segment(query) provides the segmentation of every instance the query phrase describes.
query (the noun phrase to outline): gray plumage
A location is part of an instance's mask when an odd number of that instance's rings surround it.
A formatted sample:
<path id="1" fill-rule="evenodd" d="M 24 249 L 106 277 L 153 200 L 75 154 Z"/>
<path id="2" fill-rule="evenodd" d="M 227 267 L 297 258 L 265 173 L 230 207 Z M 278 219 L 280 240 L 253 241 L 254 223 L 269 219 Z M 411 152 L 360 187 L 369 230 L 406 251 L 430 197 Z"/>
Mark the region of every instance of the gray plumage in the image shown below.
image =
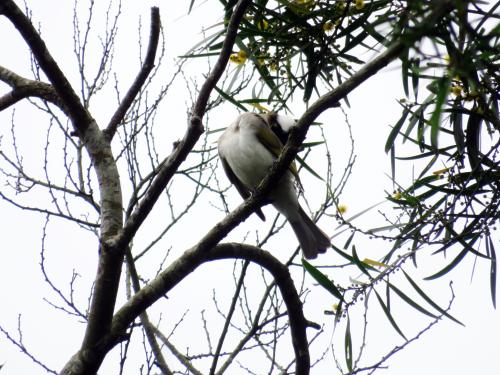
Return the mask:
<path id="1" fill-rule="evenodd" d="M 244 113 L 237 118 L 225 131 L 218 140 L 218 151 L 225 171 L 229 179 L 235 186 L 242 197 L 246 199 L 259 184 L 268 172 L 270 168 L 281 152 L 283 145 L 271 128 L 279 118 L 275 114 L 263 115 L 252 113 Z M 294 184 L 297 177 L 295 165 L 293 163 L 278 182 L 270 194 L 269 199 L 276 209 L 286 217 L 297 237 L 305 258 L 311 259 L 316 258 L 319 253 L 324 253 L 330 246 L 330 241 L 327 235 L 317 227 L 300 206 Z M 255 212 L 261 219 L 265 219 L 264 215 L 260 209 Z"/>

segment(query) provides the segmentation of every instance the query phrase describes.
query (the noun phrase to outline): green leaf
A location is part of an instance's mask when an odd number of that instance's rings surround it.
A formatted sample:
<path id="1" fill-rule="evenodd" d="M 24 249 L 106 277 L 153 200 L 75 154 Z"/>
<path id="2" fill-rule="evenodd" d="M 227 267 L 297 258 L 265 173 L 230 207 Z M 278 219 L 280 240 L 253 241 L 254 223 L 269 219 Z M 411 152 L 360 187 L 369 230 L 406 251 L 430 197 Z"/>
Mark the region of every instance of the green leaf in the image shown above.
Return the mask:
<path id="1" fill-rule="evenodd" d="M 345 244 L 344 245 L 344 249 L 348 249 L 351 243 L 356 232 L 356 231 L 353 230 L 351 234 L 348 238 Z"/>
<path id="2" fill-rule="evenodd" d="M 445 310 L 443 309 L 438 305 L 429 297 L 425 293 L 410 277 L 403 269 L 402 271 L 403 273 L 409 282 L 412 286 L 422 298 L 441 314 L 447 317 L 457 323 L 463 326 L 465 325 L 452 316 Z"/>
<path id="3" fill-rule="evenodd" d="M 353 258 L 356 265 L 361 271 L 371 279 L 372 279 L 372 277 L 367 270 L 367 268 L 368 268 L 372 270 L 376 270 L 375 268 L 362 262 L 359 258 L 357 254 L 355 246 L 354 245 L 352 249 L 353 251 Z"/>
<path id="4" fill-rule="evenodd" d="M 462 155 L 465 149 L 465 135 L 463 129 L 463 122 L 462 120 L 463 116 L 461 112 L 457 110 L 461 102 L 461 98 L 456 98 L 453 110 L 450 115 L 450 119 L 453 129 L 453 133 L 455 142 L 457 149 L 459 155 Z"/>
<path id="5" fill-rule="evenodd" d="M 405 131 L 405 136 L 408 137 L 413 130 L 413 129 L 421 119 L 426 108 L 431 104 L 434 97 L 431 93 L 417 109 L 416 111 L 410 113 L 412 113 L 412 114 L 408 122 L 408 125 Z"/>
<path id="6" fill-rule="evenodd" d="M 428 311 L 419 305 L 411 299 L 399 289 L 395 286 L 392 284 L 388 282 L 389 287 L 400 297 L 407 303 L 414 308 L 420 312 L 424 314 L 433 318 L 436 318 L 436 315 L 433 314 Z"/>
<path id="7" fill-rule="evenodd" d="M 438 137 L 440 126 L 441 119 L 441 115 L 443 111 L 444 104 L 448 95 L 451 81 L 449 77 L 442 77 L 437 84 L 438 90 L 436 96 L 436 102 L 434 111 L 429 121 L 431 128 L 431 144 L 436 150 L 438 147 Z"/>
<path id="8" fill-rule="evenodd" d="M 385 201 L 385 200 L 372 205 L 365 209 L 355 214 L 347 219 L 346 220 L 347 222 L 351 222 L 355 219 L 361 216 L 378 206 L 386 202 Z"/>
<path id="9" fill-rule="evenodd" d="M 401 117 L 392 129 L 387 139 L 385 146 L 385 151 L 386 153 L 391 149 L 393 148 L 394 144 L 396 138 L 400 132 L 401 128 L 405 122 L 405 121 L 407 117 L 410 112 L 410 108 L 406 107 L 404 109 Z"/>
<path id="10" fill-rule="evenodd" d="M 330 279 L 324 274 L 311 264 L 304 259 L 302 259 L 303 266 L 308 273 L 325 289 L 338 299 L 343 300 L 343 295 Z"/>
<path id="11" fill-rule="evenodd" d="M 191 0 L 188 10 L 188 14 L 190 14 L 192 10 L 194 3 L 195 0 Z"/>
<path id="12" fill-rule="evenodd" d="M 386 316 L 393 327 L 405 340 L 407 340 L 406 336 L 403 333 L 398 326 L 391 314 L 390 311 L 376 290 L 374 290 L 374 291 L 379 302 Z"/>
<path id="13" fill-rule="evenodd" d="M 486 241 L 486 247 L 487 253 L 491 260 L 490 271 L 490 286 L 492 302 L 494 307 L 496 308 L 496 273 L 497 269 L 496 254 L 492 239 L 489 234 Z"/>
<path id="14" fill-rule="evenodd" d="M 420 60 L 416 58 L 413 62 L 414 66 L 412 69 L 412 86 L 414 94 L 414 98 L 416 102 L 418 98 L 419 82 L 419 76 L 418 72 L 420 64 Z"/>
<path id="15" fill-rule="evenodd" d="M 479 147 L 480 140 L 480 136 L 482 119 L 480 115 L 474 110 L 470 115 L 467 123 L 466 134 L 466 142 L 467 154 L 471 168 L 471 170 L 480 170 L 481 168 L 480 145 Z"/>
<path id="16" fill-rule="evenodd" d="M 304 160 L 304 159 L 298 156 L 295 157 L 297 158 L 295 158 L 300 165 L 310 173 L 314 176 L 322 181 L 324 181 L 324 179 L 309 166 Z"/>
<path id="17" fill-rule="evenodd" d="M 411 156 L 403 157 L 396 157 L 397 160 L 413 160 L 424 159 L 430 156 L 436 155 L 436 151 L 428 151 L 430 152 L 419 153 L 415 155 Z M 455 148 L 457 146 L 453 145 L 449 145 L 451 146 L 444 147 L 437 150 L 438 155 L 439 154 L 443 154 L 450 150 Z"/>
<path id="18" fill-rule="evenodd" d="M 355 262 L 353 257 L 345 252 L 341 250 L 332 243 L 332 248 L 340 255 L 346 259 L 350 262 L 353 263 Z"/>
<path id="19" fill-rule="evenodd" d="M 249 110 L 231 96 L 226 93 L 222 90 L 215 86 L 215 90 L 217 91 L 219 95 L 233 104 L 239 108 L 246 112 Z"/>
<path id="20" fill-rule="evenodd" d="M 353 369 L 352 364 L 353 366 L 352 347 L 352 340 L 350 328 L 350 320 L 348 316 L 347 320 L 347 324 L 346 328 L 344 344 L 346 363 L 349 373 L 352 373 Z"/>
<path id="21" fill-rule="evenodd" d="M 393 183 L 393 187 L 396 183 L 396 181 L 395 177 L 396 171 L 395 172 L 396 167 L 395 156 L 395 148 L 394 145 L 391 149 L 390 155 L 391 163 L 391 179 Z"/>
<path id="22" fill-rule="evenodd" d="M 402 73 L 402 80 L 405 96 L 408 97 L 409 95 L 408 83 L 409 73 L 410 62 L 409 61 L 409 48 L 405 48 L 405 49 L 401 54 L 400 58 L 402 61 L 402 65 L 401 69 Z"/>
<path id="23" fill-rule="evenodd" d="M 424 278 L 426 280 L 431 280 L 436 279 L 444 275 L 449 272 L 458 265 L 465 256 L 469 251 L 467 248 L 464 248 L 448 265 L 439 271 L 432 275 Z"/>

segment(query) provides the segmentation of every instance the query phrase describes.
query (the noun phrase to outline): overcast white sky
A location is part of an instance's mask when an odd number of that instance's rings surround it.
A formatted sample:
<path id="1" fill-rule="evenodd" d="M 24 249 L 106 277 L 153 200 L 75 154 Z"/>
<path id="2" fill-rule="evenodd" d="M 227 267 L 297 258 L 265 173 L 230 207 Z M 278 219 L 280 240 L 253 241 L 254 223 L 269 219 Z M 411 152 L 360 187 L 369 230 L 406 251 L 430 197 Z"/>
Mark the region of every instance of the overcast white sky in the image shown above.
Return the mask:
<path id="1" fill-rule="evenodd" d="M 41 231 L 43 218 L 14 209 L 0 200 L 0 231 L 2 259 L 0 266 L 0 325 L 15 333 L 18 313 L 23 313 L 23 329 L 26 343 L 43 355 L 54 368 L 59 369 L 79 345 L 83 328 L 66 322 L 64 314 L 56 313 L 42 299 L 53 295 L 43 283 L 39 268 Z M 498 373 L 498 335 L 500 331 L 500 315 L 492 307 L 489 292 L 488 269 L 479 261 L 471 281 L 472 262 L 467 262 L 451 273 L 457 297 L 451 312 L 467 326 L 462 327 L 448 320 L 442 322 L 416 342 L 395 356 L 388 363 L 389 369 L 377 373 L 392 375 L 451 374 L 458 375 Z M 350 96 L 351 107 L 346 109 L 356 142 L 357 165 L 341 202 L 346 204 L 352 214 L 384 199 L 384 190 L 391 190 L 390 180 L 383 174 L 389 170 L 389 159 L 383 150 L 390 124 L 398 118 L 400 111 L 395 99 L 401 95 L 398 70 L 393 67 L 373 78 Z M 158 1 L 166 35 L 167 63 L 199 41 L 201 26 L 207 27 L 220 21 L 218 2 L 212 9 L 203 0 L 201 8 L 196 7 L 192 15 L 185 15 L 189 1 L 182 5 Z M 75 228 L 58 221 L 57 235 L 48 239 L 52 248 L 48 262 L 50 270 L 66 269 L 59 273 L 53 272 L 62 284 L 71 278 L 70 264 L 80 266 L 79 272 L 93 275 L 95 271 L 95 239 L 81 234 L 75 237 Z M 42 2 L 28 1 L 36 21 L 40 23 L 46 43 L 64 71 L 72 76 L 65 63 L 69 61 L 73 65 L 71 33 L 72 3 L 47 0 Z M 149 31 L 149 7 L 155 3 L 151 1 L 124 1 L 121 25 L 121 47 L 118 51 L 115 65 L 120 72 L 130 72 L 128 78 L 132 79 L 137 67 L 135 50 L 138 18 L 142 17 L 145 36 Z M 4 18 L 0 18 L 0 64 L 24 75 L 29 75 L 29 56 L 23 42 Z M 1 375 L 40 373 L 40 369 L 0 336 L 0 364 L 5 363 Z M 326 130 L 336 160 L 342 165 L 343 156 L 348 152 L 348 142 L 342 115 L 337 111 L 321 118 L 327 126 Z M 170 129 L 164 143 L 166 148 L 184 132 L 186 109 L 190 99 L 176 93 L 166 100 L 164 113 L 178 115 L 177 126 Z M 21 105 L 16 107 L 16 117 L 21 128 L 20 140 L 38 145 L 44 140 L 47 125 L 35 117 L 24 117 Z M 325 324 L 325 330 L 332 330 L 332 325 L 322 313 L 331 303 L 327 294 L 318 290 L 305 307 L 309 319 Z M 394 332 L 383 316 L 370 319 L 374 332 L 367 349 L 375 352 L 388 340 L 394 340 Z M 449 297 L 448 279 L 433 283 L 422 283 L 443 306 L 447 304 Z M 421 327 L 424 321 L 413 312 L 403 310 L 397 317 L 409 331 Z M 0 114 L 0 134 L 9 133 L 12 110 Z M 236 112 L 226 113 L 211 114 L 224 126 L 229 123 Z M 103 121 L 110 116 L 105 102 L 96 107 L 97 119 Z M 201 61 L 194 60 L 187 65 L 187 72 L 204 72 L 205 67 Z M 311 374 L 327 374 L 332 364 L 328 360 L 313 370 Z M 417 271 L 424 277 L 436 270 L 431 262 Z M 183 289 L 196 288 L 200 280 L 186 280 Z M 363 252 L 376 254 L 376 248 L 372 249 L 370 241 L 365 241 Z M 193 310 L 207 301 L 199 299 L 193 302 Z M 26 159 L 36 161 L 41 155 L 26 155 Z M 259 221 L 249 220 L 244 225 L 253 225 Z M 0 94 L 5 93 L 5 86 L 0 83 Z M 212 226 L 221 217 L 205 223 Z M 83 277 L 81 283 L 90 283 L 91 279 Z M 60 339 L 63 332 L 72 332 Z M 109 373 L 104 366 L 101 373 Z M 327 342 L 332 333 L 327 331 Z"/>

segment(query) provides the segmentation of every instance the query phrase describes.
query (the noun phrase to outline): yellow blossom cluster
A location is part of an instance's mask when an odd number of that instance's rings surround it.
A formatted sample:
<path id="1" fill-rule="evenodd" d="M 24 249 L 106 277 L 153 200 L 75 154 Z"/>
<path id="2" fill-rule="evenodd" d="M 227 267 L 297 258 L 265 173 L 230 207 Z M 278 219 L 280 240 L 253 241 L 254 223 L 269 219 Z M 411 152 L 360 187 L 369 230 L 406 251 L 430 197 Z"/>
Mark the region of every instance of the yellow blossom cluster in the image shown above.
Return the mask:
<path id="1" fill-rule="evenodd" d="M 355 0 L 355 4 L 354 5 L 357 10 L 361 10 L 363 9 L 365 5 L 364 0 Z"/>
<path id="2" fill-rule="evenodd" d="M 460 97 L 463 91 L 462 86 L 458 84 L 455 84 L 451 86 L 450 90 L 452 94 L 458 97 L 459 95 Z"/>
<path id="3" fill-rule="evenodd" d="M 325 32 L 329 32 L 333 30 L 335 26 L 333 22 L 331 21 L 326 21 L 323 25 L 323 29 Z"/>
<path id="4" fill-rule="evenodd" d="M 229 60 L 234 63 L 240 65 L 245 64 L 245 63 L 247 60 L 247 55 L 245 51 L 241 50 L 237 53 L 234 53 L 230 55 Z"/>
<path id="5" fill-rule="evenodd" d="M 259 30 L 264 30 L 268 29 L 269 25 L 268 21 L 265 19 L 261 19 L 263 20 L 258 21 L 257 26 Z"/>
<path id="6" fill-rule="evenodd" d="M 315 0 L 295 0 L 295 3 L 298 5 L 310 8 L 314 7 L 316 2 Z"/>

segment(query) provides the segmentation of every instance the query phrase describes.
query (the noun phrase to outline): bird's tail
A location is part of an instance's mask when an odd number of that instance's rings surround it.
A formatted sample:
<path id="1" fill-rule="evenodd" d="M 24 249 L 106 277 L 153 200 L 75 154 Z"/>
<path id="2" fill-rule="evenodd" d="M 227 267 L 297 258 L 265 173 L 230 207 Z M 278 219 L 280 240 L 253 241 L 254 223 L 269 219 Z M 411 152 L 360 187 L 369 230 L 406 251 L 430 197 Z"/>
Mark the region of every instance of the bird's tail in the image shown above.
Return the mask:
<path id="1" fill-rule="evenodd" d="M 317 226 L 309 217 L 299 205 L 299 215 L 294 219 L 288 218 L 293 230 L 297 237 L 305 258 L 309 259 L 313 259 L 317 257 L 319 253 L 325 253 L 326 251 L 331 245 L 329 237 L 320 229 Z"/>

